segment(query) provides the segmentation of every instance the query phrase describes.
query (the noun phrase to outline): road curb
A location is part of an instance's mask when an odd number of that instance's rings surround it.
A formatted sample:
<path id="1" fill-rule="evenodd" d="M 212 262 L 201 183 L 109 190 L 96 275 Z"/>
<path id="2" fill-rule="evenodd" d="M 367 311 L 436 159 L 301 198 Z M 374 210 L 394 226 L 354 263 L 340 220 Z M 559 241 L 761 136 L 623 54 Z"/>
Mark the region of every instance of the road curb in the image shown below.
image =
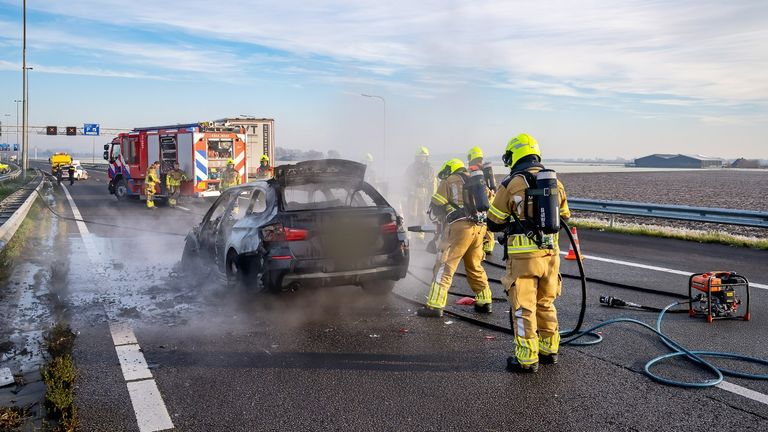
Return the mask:
<path id="1" fill-rule="evenodd" d="M 37 193 L 43 185 L 45 177 L 43 175 L 39 181 L 37 186 L 31 192 L 24 202 L 14 212 L 7 221 L 0 226 L 0 250 L 4 249 L 7 244 L 12 238 L 26 217 L 32 205 L 37 197 Z"/>

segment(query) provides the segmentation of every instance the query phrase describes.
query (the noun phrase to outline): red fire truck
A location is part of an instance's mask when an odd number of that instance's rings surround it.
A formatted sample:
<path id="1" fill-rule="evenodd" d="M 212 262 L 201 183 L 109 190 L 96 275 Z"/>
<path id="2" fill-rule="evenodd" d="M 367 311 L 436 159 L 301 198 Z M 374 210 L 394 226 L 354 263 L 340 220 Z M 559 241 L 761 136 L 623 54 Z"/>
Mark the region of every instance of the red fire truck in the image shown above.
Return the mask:
<path id="1" fill-rule="evenodd" d="M 232 159 L 241 177 L 241 182 L 246 182 L 246 136 L 242 126 L 213 126 L 208 123 L 195 123 L 179 125 L 137 128 L 130 132 L 119 134 L 111 143 L 104 146 L 104 159 L 108 161 L 109 191 L 121 200 L 130 197 L 145 199 L 144 180 L 148 166 L 156 161 L 160 162 L 159 175 L 163 185 L 156 196 L 165 197 L 165 174 L 173 168 L 174 162 L 178 162 L 181 168 L 186 174 L 189 181 L 182 183 L 181 192 L 182 196 L 207 197 L 219 195 L 219 174 L 226 166 L 228 160 Z"/>

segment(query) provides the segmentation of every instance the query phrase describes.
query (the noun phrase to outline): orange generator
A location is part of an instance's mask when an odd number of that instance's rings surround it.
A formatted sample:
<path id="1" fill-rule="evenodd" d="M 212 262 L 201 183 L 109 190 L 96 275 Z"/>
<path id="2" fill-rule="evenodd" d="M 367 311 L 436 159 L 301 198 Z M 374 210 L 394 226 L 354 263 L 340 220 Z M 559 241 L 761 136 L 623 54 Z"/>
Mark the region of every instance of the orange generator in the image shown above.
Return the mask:
<path id="1" fill-rule="evenodd" d="M 689 303 L 689 313 L 690 317 L 701 316 L 706 316 L 707 322 L 711 323 L 716 319 L 741 319 L 745 321 L 750 321 L 750 298 L 749 283 L 746 277 L 731 271 L 713 271 L 705 273 L 694 274 L 690 276 L 688 289 Z M 746 301 L 743 307 L 744 313 L 738 316 L 738 311 L 742 306 L 741 298 L 737 294 L 736 288 L 745 291 Z M 700 291 L 697 296 L 693 297 L 693 289 Z"/>

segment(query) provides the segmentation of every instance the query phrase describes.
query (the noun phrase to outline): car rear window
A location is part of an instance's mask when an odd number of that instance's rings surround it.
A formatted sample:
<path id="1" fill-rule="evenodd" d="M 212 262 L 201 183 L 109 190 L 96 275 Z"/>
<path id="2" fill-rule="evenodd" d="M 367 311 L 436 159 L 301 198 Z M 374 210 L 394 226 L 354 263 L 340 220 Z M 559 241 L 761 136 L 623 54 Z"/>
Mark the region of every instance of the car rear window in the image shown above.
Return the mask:
<path id="1" fill-rule="evenodd" d="M 338 185 L 306 184 L 304 185 L 294 185 L 286 186 L 283 190 L 283 206 L 285 211 L 354 207 L 374 207 L 387 204 L 377 193 L 371 193 L 365 189 L 370 186 L 359 188 L 355 186 Z"/>

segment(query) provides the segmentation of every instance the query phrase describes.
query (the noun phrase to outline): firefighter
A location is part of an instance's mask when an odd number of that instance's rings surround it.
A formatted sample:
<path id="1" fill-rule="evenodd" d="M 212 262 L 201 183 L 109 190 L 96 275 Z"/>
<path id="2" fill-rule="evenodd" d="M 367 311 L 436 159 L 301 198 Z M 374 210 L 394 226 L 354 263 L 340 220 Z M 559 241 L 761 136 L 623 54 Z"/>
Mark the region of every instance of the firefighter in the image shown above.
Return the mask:
<path id="1" fill-rule="evenodd" d="M 187 180 L 186 173 L 182 170 L 181 170 L 178 162 L 174 162 L 173 169 L 166 174 L 166 184 L 168 195 L 168 203 L 170 207 L 176 207 L 178 198 L 180 194 L 182 182 Z"/>
<path id="2" fill-rule="evenodd" d="M 72 186 L 74 183 L 75 179 L 74 177 L 75 173 L 75 169 L 74 165 L 69 165 L 68 168 L 68 177 L 70 186 Z"/>
<path id="3" fill-rule="evenodd" d="M 372 153 L 366 153 L 361 161 L 362 164 L 366 165 L 365 180 L 370 184 L 376 186 L 377 181 L 376 174 L 375 169 L 374 171 L 373 165 L 374 159 Z"/>
<path id="4" fill-rule="evenodd" d="M 406 178 L 408 182 L 407 207 L 409 224 L 418 225 L 422 225 L 426 224 L 427 204 L 435 190 L 435 173 L 429 162 L 429 150 L 423 146 L 418 148 L 413 161 L 408 167 L 406 171 Z M 424 233 L 419 233 L 419 238 L 424 239 Z"/>
<path id="5" fill-rule="evenodd" d="M 219 174 L 220 182 L 220 190 L 225 190 L 229 188 L 240 184 L 241 180 L 239 172 L 234 168 L 234 162 L 231 158 L 227 161 L 226 168 Z"/>
<path id="6" fill-rule="evenodd" d="M 156 189 L 156 185 L 160 183 L 157 169 L 158 170 L 160 163 L 156 161 L 148 167 L 145 178 L 144 187 L 145 185 L 146 202 L 147 208 L 154 209 L 156 208 L 154 202 L 154 197 Z"/>
<path id="7" fill-rule="evenodd" d="M 492 309 L 492 295 L 489 287 L 486 273 L 482 265 L 484 254 L 482 246 L 486 231 L 485 221 L 482 214 L 471 208 L 471 200 L 464 186 L 467 180 L 467 172 L 461 159 L 450 159 L 442 166 L 437 175 L 440 182 L 436 191 L 431 198 L 430 209 L 439 219 L 443 228 L 434 268 L 432 281 L 426 305 L 417 311 L 418 315 L 424 317 L 441 317 L 447 301 L 447 293 L 452 283 L 453 276 L 459 262 L 463 260 L 468 282 L 475 295 L 475 311 L 481 313 L 490 313 Z"/>
<path id="8" fill-rule="evenodd" d="M 258 168 L 256 173 L 256 177 L 260 179 L 265 179 L 272 178 L 274 174 L 273 173 L 273 169 L 270 164 L 270 159 L 265 153 L 260 159 L 260 164 Z"/>
<path id="9" fill-rule="evenodd" d="M 475 146 L 468 150 L 467 156 L 469 171 L 483 171 L 485 178 L 486 177 L 490 176 L 492 179 L 493 173 L 490 163 L 486 164 L 484 162 L 484 157 L 481 147 Z M 495 239 L 494 235 L 491 231 L 487 231 L 483 244 L 483 249 L 486 256 L 491 255 L 494 249 L 495 243 Z M 493 201 L 495 184 L 491 184 L 492 180 L 487 178 L 486 178 L 486 182 L 488 197 L 489 201 Z M 484 173 L 489 172 L 488 176 Z"/>
<path id="10" fill-rule="evenodd" d="M 57 184 L 60 185 L 61 185 L 63 173 L 62 172 L 62 168 L 61 166 L 57 166 L 55 175 L 56 173 Z"/>
<path id="11" fill-rule="evenodd" d="M 520 134 L 508 142 L 503 158 L 505 165 L 511 168 L 511 173 L 500 185 L 488 213 L 488 226 L 493 231 L 503 231 L 507 239 L 505 246 L 508 254 L 506 274 L 502 280 L 511 308 L 510 312 L 514 336 L 515 354 L 507 359 L 508 371 L 537 373 L 540 364 L 557 364 L 560 338 L 556 309 L 553 303 L 561 291 L 560 262 L 558 244 L 559 216 L 565 218 L 571 217 L 562 183 L 556 181 L 556 193 L 537 194 L 537 181 L 554 171 L 542 172 L 540 149 L 536 140 L 528 134 Z M 526 196 L 550 201 L 555 214 L 548 218 L 532 217 L 534 206 Z M 558 228 L 552 228 L 555 222 Z"/>

